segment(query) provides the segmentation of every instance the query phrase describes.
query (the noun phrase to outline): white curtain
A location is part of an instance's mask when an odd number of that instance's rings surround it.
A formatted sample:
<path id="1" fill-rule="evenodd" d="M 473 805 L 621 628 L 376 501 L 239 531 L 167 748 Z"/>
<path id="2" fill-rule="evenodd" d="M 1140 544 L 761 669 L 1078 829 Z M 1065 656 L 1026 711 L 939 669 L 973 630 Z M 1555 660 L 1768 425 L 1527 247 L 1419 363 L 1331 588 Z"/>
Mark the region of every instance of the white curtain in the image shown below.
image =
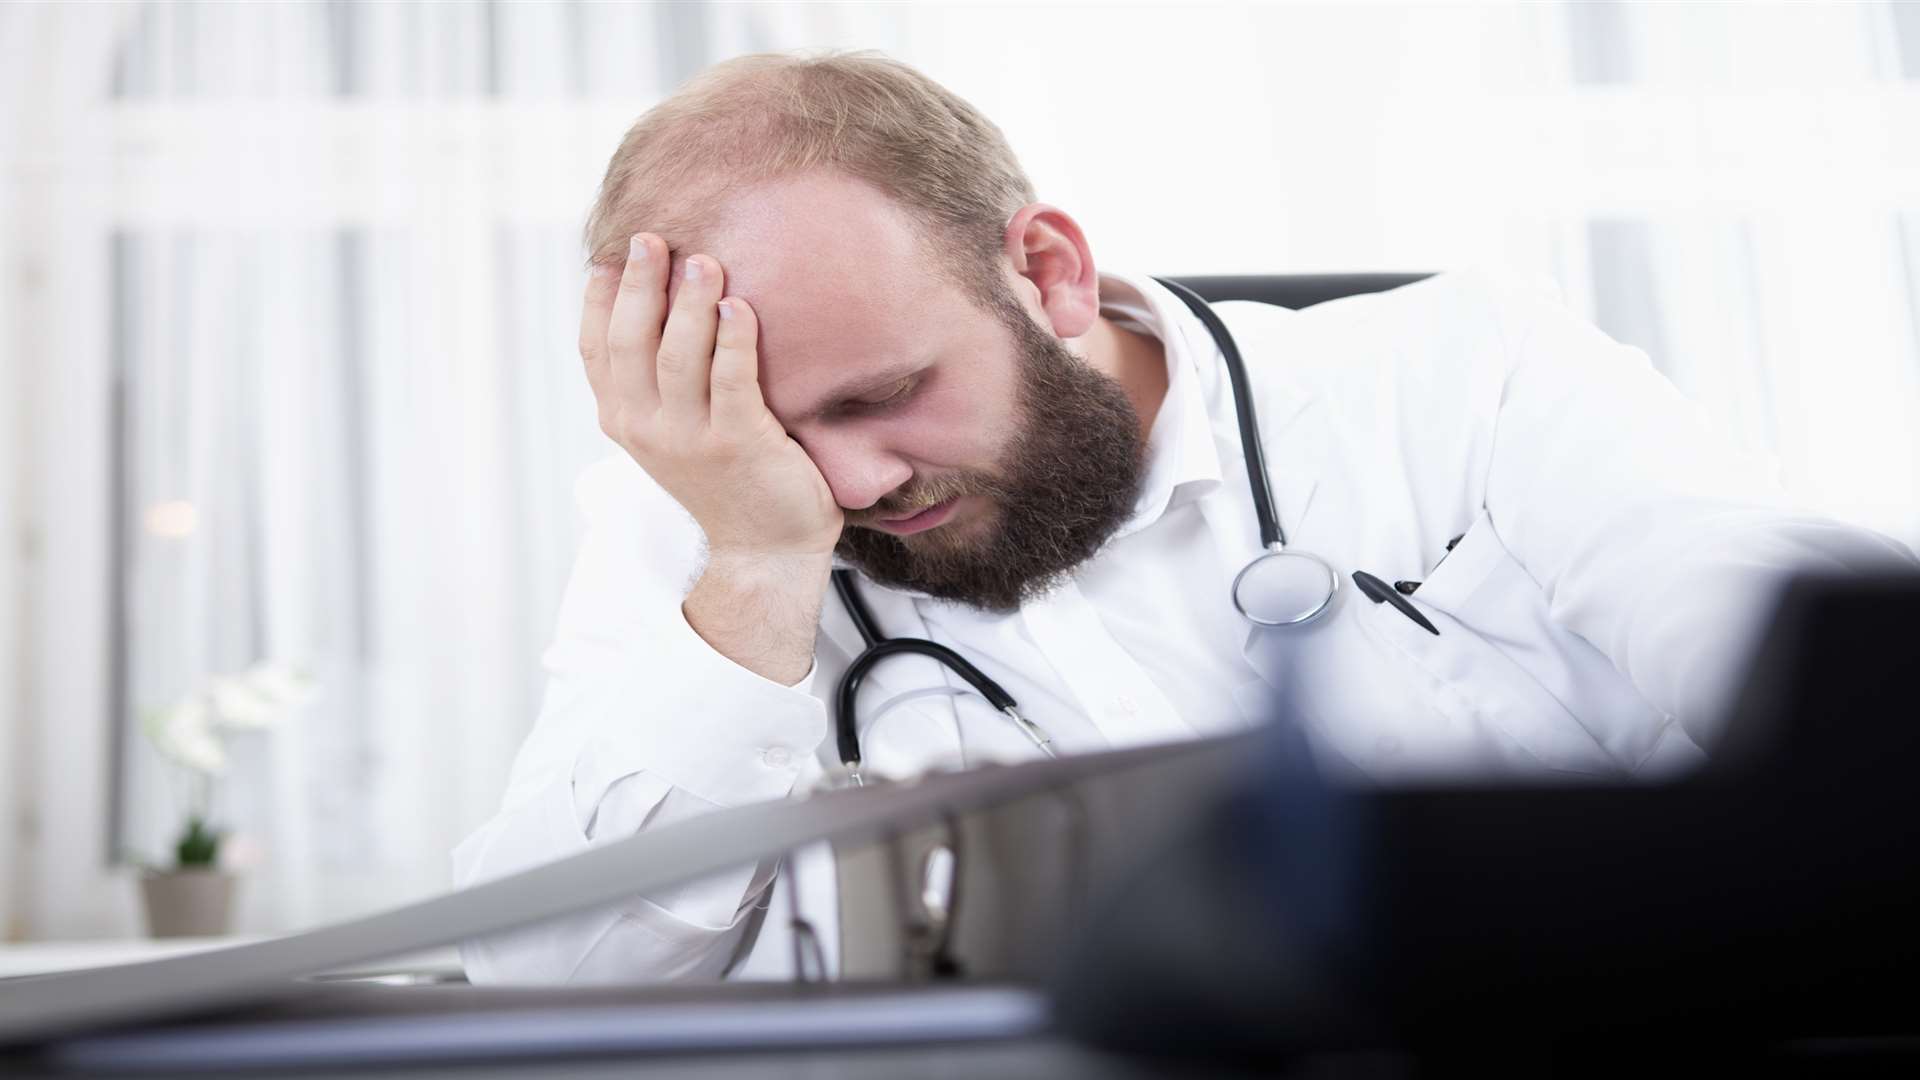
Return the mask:
<path id="1" fill-rule="evenodd" d="M 0 942 L 25 933 L 20 918 L 24 885 L 18 872 L 24 811 L 25 727 L 23 720 L 25 657 L 27 530 L 23 484 L 28 419 L 32 410 L 26 366 L 13 345 L 21 335 L 14 325 L 18 304 L 0 297 Z M 16 118 L 10 108 L 0 115 L 0 149 L 15 145 L 10 128 Z M 11 201 L 0 203 L 0 245 L 11 235 Z M 6 42 L 15 27 L 15 14 L 0 9 L 0 42 Z M 0 92 L 10 102 L 16 90 L 15 79 L 0 74 Z M 11 50 L 0 46 L 0 60 L 11 59 Z M 0 168 L 8 167 L 10 158 L 0 156 Z"/>
<path id="2" fill-rule="evenodd" d="M 56 27 L 49 6 L 0 5 L 0 164 L 0 224 L 0 355 L 6 398 L 0 457 L 8 465 L 7 535 L 0 549 L 6 592 L 0 618 L 5 718 L 0 724 L 6 841 L 0 843 L 0 898 L 9 937 L 120 930 L 131 923 L 131 890 L 108 873 L 105 824 L 112 793 L 106 752 L 116 720 L 105 692 L 110 645 L 107 433 L 112 419 L 106 388 L 112 326 L 103 254 L 109 213 L 99 164 L 110 156 L 101 126 L 84 123 L 80 102 L 96 102 L 118 11 Z M 89 913 L 74 924 L 62 920 L 61 909 Z"/>
<path id="3" fill-rule="evenodd" d="M 291 727 L 243 746 L 219 808 L 254 850 L 241 928 L 286 930 L 444 888 L 447 849 L 494 809 L 511 755 L 538 708 L 539 664 L 577 535 L 570 483 L 580 465 L 606 451 L 572 347 L 581 275 L 578 229 L 608 155 L 631 120 L 694 70 L 743 51 L 825 45 L 880 48 L 942 81 L 1002 124 L 1047 201 L 1076 215 L 1102 264 L 1164 274 L 1442 269 L 1476 262 L 1547 274 L 1610 334 L 1638 345 L 1740 438 L 1776 457 L 1784 480 L 1828 511 L 1920 543 L 1920 20 L 1903 4 L 1766 7 L 1703 4 L 1148 6 L 342 2 L 0 5 L 4 245 L 0 252 L 1 423 L 0 806 L 24 826 L 0 835 L 0 929 L 12 936 L 109 936 L 138 930 L 133 890 L 108 841 L 158 857 L 177 811 L 164 771 L 132 732 L 136 715 L 205 675 L 272 654 L 315 664 L 324 696 Z M 188 536 L 149 525 L 163 503 L 193 507 Z"/>
<path id="4" fill-rule="evenodd" d="M 693 71 L 738 52 L 828 44 L 844 32 L 843 13 L 780 8 L 581 3 L 12 5 L 5 13 L 9 243 L 0 329 L 7 331 L 8 385 L 28 384 L 37 418 L 6 436 L 4 463 L 20 460 L 22 525 L 48 538 L 37 559 L 6 549 L 4 584 L 25 580 L 25 613 L 4 612 L 8 699 L 6 807 L 35 819 L 23 845 L 0 848 L 17 936 L 62 937 L 137 933 L 139 918 L 126 856 L 161 860 L 181 819 L 177 779 L 137 734 L 139 711 L 171 701 L 203 676 L 274 656 L 314 666 L 322 697 L 282 731 L 241 742 L 215 807 L 247 869 L 240 929 L 272 932 L 379 907 L 445 887 L 448 849 L 496 808 L 510 758 L 539 706 L 539 662 L 578 536 L 572 478 L 606 451 L 574 350 L 582 275 L 579 228 L 611 148 L 630 121 Z"/>

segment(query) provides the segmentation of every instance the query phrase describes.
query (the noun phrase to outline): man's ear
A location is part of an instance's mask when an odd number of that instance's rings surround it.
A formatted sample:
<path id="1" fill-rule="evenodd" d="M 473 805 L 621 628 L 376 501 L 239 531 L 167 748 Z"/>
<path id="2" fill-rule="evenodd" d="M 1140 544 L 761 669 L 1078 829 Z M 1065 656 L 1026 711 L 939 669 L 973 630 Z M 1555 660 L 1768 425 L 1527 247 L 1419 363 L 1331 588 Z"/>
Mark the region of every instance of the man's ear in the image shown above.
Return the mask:
<path id="1" fill-rule="evenodd" d="M 1030 203 L 1011 216 L 1003 241 L 1004 250 L 1021 283 L 1016 290 L 1023 304 L 1037 310 L 1060 338 L 1077 338 L 1088 332 L 1097 321 L 1099 305 L 1097 272 L 1084 234 L 1076 222 L 1064 211 L 1045 203 Z"/>

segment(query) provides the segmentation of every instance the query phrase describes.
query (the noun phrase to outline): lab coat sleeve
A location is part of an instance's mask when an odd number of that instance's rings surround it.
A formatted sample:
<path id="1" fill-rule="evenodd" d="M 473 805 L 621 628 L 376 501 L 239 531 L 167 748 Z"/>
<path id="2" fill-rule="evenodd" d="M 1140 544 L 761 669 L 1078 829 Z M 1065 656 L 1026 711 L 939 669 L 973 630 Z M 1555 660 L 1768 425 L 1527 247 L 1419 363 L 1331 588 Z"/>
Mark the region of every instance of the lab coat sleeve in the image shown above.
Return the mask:
<path id="1" fill-rule="evenodd" d="M 1806 511 L 1773 479 L 1763 458 L 1745 451 L 1653 367 L 1643 350 L 1618 343 L 1565 308 L 1544 286 L 1487 276 L 1503 348 L 1495 377 L 1478 380 L 1496 399 L 1484 503 L 1502 540 L 1544 592 L 1553 618 L 1600 649 L 1653 706 L 1675 718 L 1693 741 L 1711 753 L 1727 704 L 1787 574 L 1797 570 L 1856 571 L 1913 565 L 1913 553 L 1887 537 Z"/>
<path id="2" fill-rule="evenodd" d="M 714 809 L 783 798 L 816 766 L 813 754 L 827 730 L 823 704 L 811 695 L 812 671 L 794 687 L 773 683 L 717 653 L 688 626 L 680 607 L 698 571 L 698 528 L 630 463 L 604 462 L 589 469 L 575 490 L 588 525 L 561 607 L 555 639 L 542 658 L 549 680 L 540 714 L 514 762 L 501 810 L 453 851 L 455 885 L 464 886 L 523 870 L 638 831 L 661 828 Z M 461 956 L 475 983 L 624 982 L 721 976 L 747 946 L 753 906 L 764 899 L 771 867 L 744 867 L 533 927 L 463 943 Z"/>

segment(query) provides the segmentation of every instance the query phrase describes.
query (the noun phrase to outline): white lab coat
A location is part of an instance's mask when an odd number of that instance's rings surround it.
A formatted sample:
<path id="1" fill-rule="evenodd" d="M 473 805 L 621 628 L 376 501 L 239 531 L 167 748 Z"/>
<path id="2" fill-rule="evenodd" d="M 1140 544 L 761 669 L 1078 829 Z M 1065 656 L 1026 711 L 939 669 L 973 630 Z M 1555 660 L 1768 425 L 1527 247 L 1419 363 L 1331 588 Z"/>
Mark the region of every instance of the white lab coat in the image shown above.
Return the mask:
<path id="1" fill-rule="evenodd" d="M 886 633 L 940 639 L 998 677 L 1067 752 L 1219 732 L 1285 711 L 1299 720 L 1329 770 L 1364 781 L 1514 775 L 1615 778 L 1670 776 L 1703 760 L 1725 696 L 1784 571 L 1809 566 L 1864 568 L 1913 561 L 1897 542 L 1800 511 L 1756 459 L 1735 449 L 1647 360 L 1568 313 L 1549 287 L 1474 271 L 1295 311 L 1242 301 L 1214 305 L 1246 357 L 1280 520 L 1292 545 L 1328 559 L 1344 582 L 1331 612 L 1306 628 L 1260 629 L 1221 615 L 1232 576 L 1260 551 L 1237 425 L 1219 354 L 1202 323 L 1146 277 L 1109 275 L 1150 302 L 1131 313 L 1165 342 L 1172 375 L 1139 518 L 1057 595 L 1004 619 L 861 583 Z M 502 810 L 454 852 L 456 883 L 466 885 L 723 806 L 787 797 L 816 785 L 835 753 L 826 704 L 860 640 L 830 597 L 811 674 L 797 687 L 777 686 L 718 655 L 687 627 L 679 605 L 699 572 L 698 526 L 630 460 L 619 454 L 587 470 L 577 490 L 590 524 L 546 662 L 552 677 L 541 715 L 517 759 Z M 785 875 L 764 864 L 464 947 L 474 981 L 612 981 L 786 973 L 788 905 L 797 904 L 837 956 L 832 862 L 813 848 Z M 883 773 L 1032 755 L 1024 740 L 976 697 L 910 700 L 861 721 L 869 770 Z M 954 682 L 928 660 L 901 656 L 874 670 L 861 705 Z M 1352 587 L 1352 571 L 1422 581 L 1412 600 L 1442 633 L 1434 635 Z"/>

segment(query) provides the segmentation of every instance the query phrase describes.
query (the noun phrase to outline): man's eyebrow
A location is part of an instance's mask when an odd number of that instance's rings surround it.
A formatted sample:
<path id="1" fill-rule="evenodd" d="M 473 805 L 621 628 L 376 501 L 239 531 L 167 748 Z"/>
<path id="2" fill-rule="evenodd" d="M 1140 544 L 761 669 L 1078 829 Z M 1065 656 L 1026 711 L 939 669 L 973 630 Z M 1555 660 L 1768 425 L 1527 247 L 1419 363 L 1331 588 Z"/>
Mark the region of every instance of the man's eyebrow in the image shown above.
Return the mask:
<path id="1" fill-rule="evenodd" d="M 891 366 L 881 372 L 848 380 L 833 388 L 820 398 L 819 402 L 796 417 L 790 424 L 798 424 L 816 419 L 841 404 L 858 396 L 900 381 L 927 366 L 926 361 L 916 359 Z"/>

